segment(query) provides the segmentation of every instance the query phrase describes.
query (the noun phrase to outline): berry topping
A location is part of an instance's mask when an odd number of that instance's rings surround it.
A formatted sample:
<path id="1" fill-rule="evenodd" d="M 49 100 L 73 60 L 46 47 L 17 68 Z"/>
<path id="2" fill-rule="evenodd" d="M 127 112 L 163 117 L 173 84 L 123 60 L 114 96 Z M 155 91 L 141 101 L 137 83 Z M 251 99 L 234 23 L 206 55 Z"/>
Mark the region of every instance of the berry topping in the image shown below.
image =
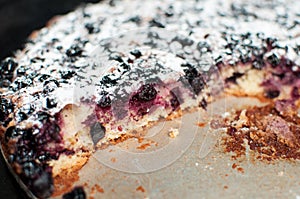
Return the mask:
<path id="1" fill-rule="evenodd" d="M 37 197 L 42 198 L 46 198 L 50 197 L 54 189 L 53 182 L 53 180 L 51 174 L 45 171 L 43 171 L 38 178 L 34 179 L 31 183 L 32 189 L 32 191 Z"/>
<path id="2" fill-rule="evenodd" d="M 165 25 L 160 21 L 158 20 L 160 19 L 155 18 L 153 19 L 149 22 L 150 26 L 155 27 L 161 28 L 165 28 Z"/>
<path id="3" fill-rule="evenodd" d="M 265 64 L 263 59 L 263 55 L 261 53 L 260 55 L 256 55 L 255 58 L 252 63 L 252 67 L 256 69 L 260 69 L 259 70 L 263 68 Z"/>
<path id="4" fill-rule="evenodd" d="M 89 34 L 99 33 L 100 32 L 100 28 L 96 27 L 94 27 L 96 26 L 90 23 L 87 23 L 85 26 L 85 27 L 87 30 Z"/>
<path id="5" fill-rule="evenodd" d="M 40 145 L 51 142 L 58 142 L 62 141 L 62 138 L 60 134 L 60 127 L 54 122 L 50 121 L 45 124 L 44 123 L 43 129 L 41 129 L 39 133 L 35 135 L 35 142 Z"/>
<path id="6" fill-rule="evenodd" d="M 93 124 L 90 129 L 90 134 L 92 138 L 94 144 L 97 144 L 99 141 L 100 140 L 103 138 L 104 138 L 106 130 L 104 126 L 102 126 L 102 124 L 98 122 L 97 122 Z"/>
<path id="7" fill-rule="evenodd" d="M 21 122 L 27 119 L 28 118 L 27 114 L 21 111 L 18 111 L 15 115 L 15 119 L 17 122 Z"/>
<path id="8" fill-rule="evenodd" d="M 185 75 L 185 77 L 188 81 L 194 92 L 198 95 L 203 89 L 205 85 L 205 82 L 202 76 L 195 68 L 191 67 L 187 68 L 189 69 L 184 69 Z"/>
<path id="9" fill-rule="evenodd" d="M 61 77 L 64 79 L 69 79 L 73 77 L 76 73 L 75 71 L 67 70 L 65 71 L 60 71 Z"/>
<path id="10" fill-rule="evenodd" d="M 300 97 L 300 89 L 297 87 L 293 87 L 291 93 L 292 98 L 299 99 Z"/>
<path id="11" fill-rule="evenodd" d="M 170 101 L 171 107 L 172 105 L 173 110 L 176 110 L 180 105 L 179 99 L 178 98 L 174 92 L 172 91 L 170 91 L 170 93 L 172 97 Z"/>
<path id="12" fill-rule="evenodd" d="M 271 66 L 276 67 L 278 64 L 279 66 L 280 61 L 280 57 L 275 53 L 273 53 L 267 57 L 267 62 L 271 64 Z"/>
<path id="13" fill-rule="evenodd" d="M 154 100 L 156 98 L 157 92 L 152 84 L 146 84 L 142 86 L 138 89 L 138 90 L 136 94 L 132 96 L 131 101 L 134 101 L 145 102 Z"/>
<path id="14" fill-rule="evenodd" d="M 199 104 L 199 106 L 205 110 L 207 110 L 207 101 L 204 99 L 203 98 Z"/>
<path id="15" fill-rule="evenodd" d="M 63 195 L 63 199 L 86 199 L 86 195 L 84 189 L 81 187 L 75 187 L 72 191 Z"/>
<path id="16" fill-rule="evenodd" d="M 172 39 L 172 41 L 176 41 L 178 42 L 183 46 L 189 46 L 193 45 L 194 41 L 191 39 L 187 37 L 181 36 L 176 36 L 176 37 Z"/>
<path id="17" fill-rule="evenodd" d="M 5 121 L 8 117 L 10 113 L 12 113 L 14 109 L 13 106 L 12 102 L 9 100 L 5 98 L 1 98 L 0 96 L 0 122 L 5 122 Z"/>
<path id="18" fill-rule="evenodd" d="M 25 66 L 20 66 L 16 69 L 16 73 L 18 77 L 26 74 L 26 70 Z"/>
<path id="19" fill-rule="evenodd" d="M 17 138 L 18 136 L 22 134 L 23 133 L 19 133 L 21 132 L 13 126 L 12 126 L 8 128 L 5 133 L 5 140 L 8 141 L 11 139 Z"/>
<path id="20" fill-rule="evenodd" d="M 42 111 L 38 111 L 40 112 L 37 112 L 35 116 L 37 120 L 43 123 L 45 123 L 49 121 L 51 117 L 48 113 Z"/>
<path id="21" fill-rule="evenodd" d="M 100 82 L 102 84 L 106 85 L 107 86 L 112 85 L 112 86 L 117 84 L 117 80 L 116 79 L 112 79 L 107 75 L 105 76 L 104 76 Z"/>
<path id="22" fill-rule="evenodd" d="M 138 24 L 141 22 L 141 17 L 139 16 L 134 16 L 130 18 L 129 17 L 128 21 Z"/>
<path id="23" fill-rule="evenodd" d="M 46 106 L 48 109 L 53 108 L 57 106 L 57 103 L 55 99 L 53 98 L 47 97 L 46 100 Z"/>
<path id="24" fill-rule="evenodd" d="M 42 170 L 40 166 L 36 163 L 32 161 L 28 161 L 30 162 L 25 162 L 22 166 L 23 174 L 24 174 L 26 178 L 32 178 L 30 179 L 34 178 L 39 177 L 37 176 L 41 173 L 41 169 Z"/>
<path id="25" fill-rule="evenodd" d="M 25 76 L 17 77 L 19 78 L 15 79 L 15 81 L 10 85 L 10 89 L 14 91 L 17 91 L 21 89 L 32 85 L 33 84 L 32 77 L 27 75 Z"/>
<path id="26" fill-rule="evenodd" d="M 136 50 L 133 50 L 129 53 L 135 56 L 137 58 L 141 57 L 142 55 L 142 54 L 139 50 L 135 49 Z"/>
<path id="27" fill-rule="evenodd" d="M 81 55 L 83 51 L 81 47 L 78 47 L 80 46 L 75 44 L 73 45 L 66 51 L 66 55 L 69 57 L 72 57 L 81 56 Z"/>
<path id="28" fill-rule="evenodd" d="M 37 79 L 41 82 L 43 82 L 52 76 L 45 74 L 41 74 L 39 78 Z"/>
<path id="29" fill-rule="evenodd" d="M 21 108 L 20 109 L 21 111 L 27 114 L 29 114 L 33 113 L 35 109 L 33 104 L 26 104 Z"/>
<path id="30" fill-rule="evenodd" d="M 280 95 L 280 91 L 278 90 L 267 90 L 265 93 L 265 97 L 272 99 L 278 97 Z"/>
<path id="31" fill-rule="evenodd" d="M 52 92 L 59 86 L 59 82 L 57 80 L 53 79 L 49 80 L 46 80 L 44 83 L 43 88 L 43 92 L 46 93 Z"/>
<path id="32" fill-rule="evenodd" d="M 226 78 L 225 82 L 228 83 L 228 82 L 231 83 L 237 84 L 237 79 L 243 76 L 244 74 L 243 73 L 235 72 L 234 72 L 231 77 Z"/>
<path id="33" fill-rule="evenodd" d="M 114 53 L 113 53 L 111 54 L 110 54 L 109 58 L 110 60 L 114 60 L 119 62 L 122 63 L 123 61 L 122 57 L 118 54 Z"/>
<path id="34" fill-rule="evenodd" d="M 109 96 L 107 95 L 103 96 L 102 96 L 100 100 L 95 103 L 102 108 L 106 108 L 111 106 L 111 100 Z"/>
<path id="35" fill-rule="evenodd" d="M 13 73 L 18 64 L 11 58 L 8 58 L 6 59 L 0 63 L 0 78 L 1 76 L 0 84 L 1 86 L 5 86 L 5 87 L 9 86 L 9 85 L 13 78 Z"/>

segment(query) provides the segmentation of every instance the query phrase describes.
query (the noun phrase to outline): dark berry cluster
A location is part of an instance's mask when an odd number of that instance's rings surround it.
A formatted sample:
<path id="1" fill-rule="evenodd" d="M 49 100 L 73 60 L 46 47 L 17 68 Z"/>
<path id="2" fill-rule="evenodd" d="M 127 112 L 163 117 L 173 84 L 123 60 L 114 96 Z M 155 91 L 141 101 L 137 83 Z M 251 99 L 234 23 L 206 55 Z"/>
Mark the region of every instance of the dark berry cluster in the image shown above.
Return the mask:
<path id="1" fill-rule="evenodd" d="M 13 112 L 14 108 L 13 104 L 12 104 L 11 100 L 4 98 L 0 97 L 0 123 L 4 124 L 7 121 L 10 114 L 11 113 Z"/>
<path id="2" fill-rule="evenodd" d="M 60 128 L 55 119 L 46 112 L 38 112 L 33 115 L 37 121 L 41 122 L 42 128 L 35 125 L 31 128 L 24 129 L 18 126 L 12 126 L 7 129 L 5 133 L 5 140 L 9 143 L 10 139 L 16 142 L 14 151 L 9 156 L 9 160 L 13 165 L 17 165 L 21 169 L 20 176 L 23 181 L 36 196 L 40 198 L 45 198 L 51 196 L 53 189 L 53 181 L 51 173 L 51 169 L 46 162 L 53 159 L 58 159 L 60 154 L 67 151 L 62 146 L 62 137 L 60 133 Z"/>
<path id="3" fill-rule="evenodd" d="M 189 65 L 187 69 L 184 69 L 185 75 L 184 74 L 185 80 L 186 78 L 188 82 L 195 94 L 197 95 L 203 90 L 205 86 L 205 82 L 203 77 L 197 70 L 197 69 Z"/>
<path id="4" fill-rule="evenodd" d="M 8 58 L 4 60 L 0 63 L 0 86 L 3 87 L 8 87 L 11 83 L 13 79 L 13 73 L 18 64 L 11 58 Z"/>
<path id="5" fill-rule="evenodd" d="M 66 54 L 68 57 L 72 57 L 81 56 L 83 51 L 83 50 L 81 46 L 77 44 L 72 45 L 66 52 Z"/>
<path id="6" fill-rule="evenodd" d="M 100 99 L 100 100 L 96 102 L 97 105 L 102 108 L 107 108 L 111 107 L 111 103 L 112 103 L 111 99 L 109 95 L 103 95 Z"/>
<path id="7" fill-rule="evenodd" d="M 155 89 L 153 84 L 145 84 L 138 89 L 137 93 L 132 96 L 131 101 L 133 102 L 137 101 L 138 102 L 145 102 L 153 100 L 156 98 L 157 93 L 156 89 Z"/>
<path id="8" fill-rule="evenodd" d="M 172 91 L 170 91 L 171 96 L 172 96 L 170 101 L 171 107 L 174 109 L 172 110 L 176 110 L 180 105 L 180 101 L 179 103 L 178 95 L 177 97 L 176 94 Z"/>

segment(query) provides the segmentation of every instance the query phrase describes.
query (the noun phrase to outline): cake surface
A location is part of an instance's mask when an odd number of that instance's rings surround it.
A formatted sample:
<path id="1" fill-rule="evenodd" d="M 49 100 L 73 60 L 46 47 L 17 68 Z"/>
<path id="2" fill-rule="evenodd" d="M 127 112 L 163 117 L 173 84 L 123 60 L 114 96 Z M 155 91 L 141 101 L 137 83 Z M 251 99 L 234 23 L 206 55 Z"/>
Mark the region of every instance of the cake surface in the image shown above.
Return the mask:
<path id="1" fill-rule="evenodd" d="M 256 97 L 268 104 L 265 108 L 256 107 L 243 112 L 236 112 L 239 117 L 248 117 L 243 126 L 235 127 L 236 116 L 226 122 L 227 134 L 233 138 L 227 140 L 227 146 L 238 145 L 243 148 L 242 141 L 246 138 L 260 146 L 262 144 L 272 148 L 274 144 L 269 146 L 264 138 L 283 144 L 285 152 L 292 148 L 294 154 L 284 154 L 280 147 L 279 157 L 299 159 L 298 150 L 299 143 L 294 138 L 298 131 L 299 120 L 296 111 L 299 105 L 299 76 L 300 16 L 297 10 L 297 2 L 289 1 L 284 5 L 279 1 L 178 1 L 165 0 L 156 2 L 150 1 L 104 1 L 100 3 L 81 7 L 66 15 L 54 18 L 48 26 L 32 34 L 30 40 L 22 51 L 17 52 L 15 57 L 3 60 L 1 64 L 1 102 L 0 113 L 2 150 L 13 171 L 34 196 L 40 198 L 60 196 L 68 192 L 64 197 L 86 197 L 81 187 L 74 187 L 70 182 L 75 173 L 82 169 L 94 152 L 106 146 L 131 137 L 143 137 L 149 127 L 154 126 L 163 118 L 171 120 L 187 113 L 203 110 L 215 99 L 227 95 Z M 234 133 L 245 127 L 249 128 L 243 137 L 235 137 Z M 269 149 L 254 148 L 260 152 L 264 151 L 267 157 L 274 155 Z M 257 123 L 262 117 L 264 122 L 260 127 Z M 256 110 L 261 118 L 250 118 L 256 115 Z M 231 152 L 241 152 L 227 148 Z"/>

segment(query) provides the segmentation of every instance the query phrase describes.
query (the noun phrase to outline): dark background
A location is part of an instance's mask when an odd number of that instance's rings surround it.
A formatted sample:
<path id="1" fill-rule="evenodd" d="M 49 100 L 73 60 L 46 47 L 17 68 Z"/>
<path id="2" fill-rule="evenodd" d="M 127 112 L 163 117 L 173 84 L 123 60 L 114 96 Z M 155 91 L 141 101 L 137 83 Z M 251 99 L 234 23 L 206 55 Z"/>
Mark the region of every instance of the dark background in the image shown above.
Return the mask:
<path id="1" fill-rule="evenodd" d="M 81 4 L 89 2 L 95 3 L 100 1 L 98 0 L 0 0 L 0 60 L 2 60 L 6 57 L 12 55 L 15 50 L 22 48 L 24 43 L 31 32 L 45 26 L 46 22 L 54 16 L 59 14 L 63 14 L 73 10 Z M 21 199 L 26 198 L 26 196 L 8 170 L 1 155 L 0 156 L 0 198 L 7 199 Z"/>
<path id="2" fill-rule="evenodd" d="M 45 26 L 46 22 L 54 16 L 59 14 L 63 14 L 75 9 L 75 8 L 81 4 L 89 2 L 95 3 L 100 1 L 98 0 L 0 0 L 0 60 L 12 54 L 13 51 L 20 49 L 26 40 L 26 39 L 33 30 L 39 29 Z"/>

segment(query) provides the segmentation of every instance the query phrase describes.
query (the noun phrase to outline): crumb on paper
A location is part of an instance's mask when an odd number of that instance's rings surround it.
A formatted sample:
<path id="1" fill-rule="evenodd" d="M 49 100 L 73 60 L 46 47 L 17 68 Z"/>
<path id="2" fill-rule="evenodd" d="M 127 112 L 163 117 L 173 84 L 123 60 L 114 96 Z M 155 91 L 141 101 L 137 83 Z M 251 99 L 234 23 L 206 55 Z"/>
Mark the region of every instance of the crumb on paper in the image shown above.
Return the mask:
<path id="1" fill-rule="evenodd" d="M 151 144 L 150 143 L 147 143 L 143 144 L 137 147 L 137 149 L 141 150 L 145 150 L 147 148 L 151 146 Z"/>
<path id="2" fill-rule="evenodd" d="M 169 131 L 168 135 L 170 136 L 168 137 L 175 138 L 179 135 L 179 130 L 177 129 L 171 128 Z"/>
<path id="3" fill-rule="evenodd" d="M 145 192 L 145 189 L 141 186 L 140 186 L 136 188 L 136 192 L 137 191 Z"/>
<path id="4" fill-rule="evenodd" d="M 196 124 L 198 125 L 196 126 L 202 127 L 206 126 L 206 123 L 204 122 L 200 122 Z"/>
<path id="5" fill-rule="evenodd" d="M 104 190 L 100 185 L 96 184 L 92 187 L 91 192 L 91 194 L 95 194 L 95 192 L 102 193 L 104 193 Z"/>

